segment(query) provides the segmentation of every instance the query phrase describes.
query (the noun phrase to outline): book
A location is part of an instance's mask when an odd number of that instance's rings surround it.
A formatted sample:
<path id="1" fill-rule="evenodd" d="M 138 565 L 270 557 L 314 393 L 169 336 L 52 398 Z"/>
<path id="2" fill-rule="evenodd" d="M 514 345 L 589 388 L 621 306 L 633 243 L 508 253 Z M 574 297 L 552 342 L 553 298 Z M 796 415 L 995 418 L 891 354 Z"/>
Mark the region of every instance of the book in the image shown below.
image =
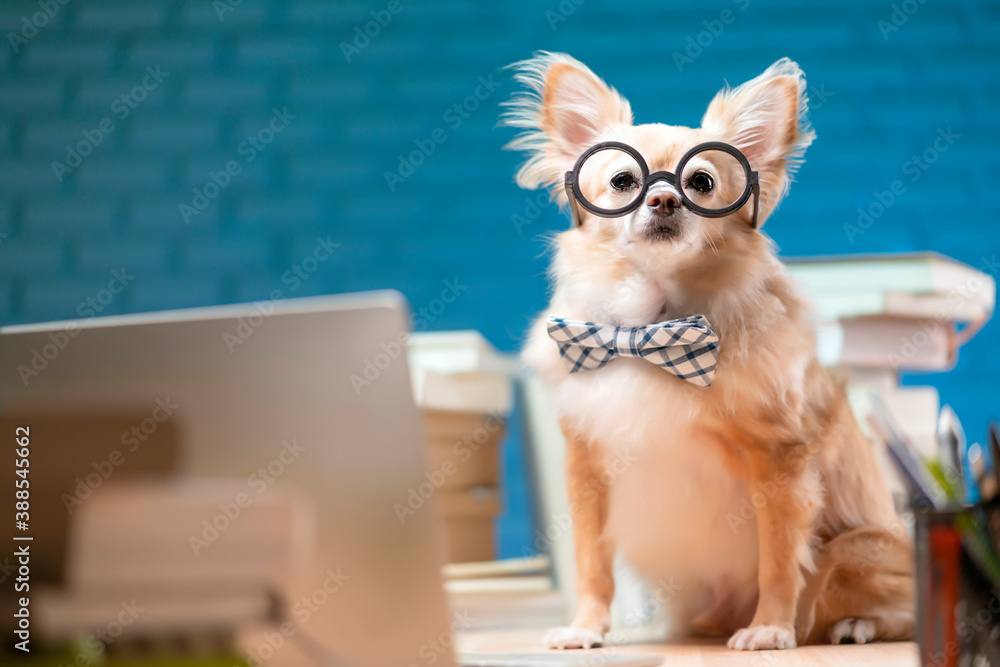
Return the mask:
<path id="1" fill-rule="evenodd" d="M 896 370 L 945 370 L 951 367 L 955 360 L 956 347 L 954 325 L 948 321 L 926 320 L 877 316 L 855 318 L 818 324 L 816 328 L 817 352 L 820 362 L 826 366 L 875 367 Z"/>
<path id="2" fill-rule="evenodd" d="M 958 295 L 934 294 L 914 294 L 902 292 L 889 292 L 874 290 L 863 291 L 823 292 L 814 294 L 812 300 L 814 310 L 821 319 L 828 321 L 865 316 L 880 315 L 921 319 L 935 319 L 960 322 L 973 322 L 990 315 L 993 305 L 984 301 L 963 298 Z"/>
<path id="3" fill-rule="evenodd" d="M 473 330 L 460 330 L 456 331 L 414 333 L 409 336 L 409 360 L 412 365 L 428 368 L 441 373 L 454 374 L 476 372 L 484 372 L 508 377 L 513 369 L 511 360 L 505 355 L 499 353 L 480 332 Z"/>
<path id="4" fill-rule="evenodd" d="M 992 312 L 995 299 L 995 282 L 992 276 L 956 260 L 931 252 L 913 253 L 862 255 L 847 257 L 784 258 L 784 262 L 792 275 L 812 298 L 849 293 L 877 292 L 900 294 L 935 294 L 969 301 L 982 305 L 988 312 Z"/>
<path id="5" fill-rule="evenodd" d="M 45 588 L 38 591 L 34 600 L 40 637 L 50 643 L 57 643 L 106 629 L 110 619 L 126 618 L 123 628 L 130 636 L 145 637 L 176 635 L 202 635 L 207 629 L 236 628 L 253 621 L 265 621 L 273 615 L 275 599 L 266 589 L 252 586 L 223 588 L 200 585 L 180 587 L 149 587 L 131 585 L 124 589 L 110 588 L 100 592 L 90 591 L 85 595 L 72 590 Z"/>
<path id="6" fill-rule="evenodd" d="M 428 473 L 439 480 L 439 486 L 444 490 L 457 490 L 480 486 L 499 486 L 500 447 L 506 433 L 506 421 L 496 414 L 461 413 L 424 410 L 422 415 L 427 442 Z"/>
<path id="7" fill-rule="evenodd" d="M 550 559 L 542 554 L 534 557 L 522 558 L 511 558 L 491 561 L 447 564 L 442 567 L 442 575 L 447 579 L 465 579 L 493 577 L 498 578 L 543 574 L 549 571 L 551 564 Z"/>
<path id="8" fill-rule="evenodd" d="M 468 593 L 492 593 L 509 594 L 553 591 L 553 583 L 552 578 L 546 575 L 504 577 L 500 578 L 494 577 L 463 579 L 450 580 L 445 582 L 445 591 L 453 594 Z"/>
<path id="9" fill-rule="evenodd" d="M 490 412 L 509 413 L 513 406 L 512 376 L 517 365 L 512 357 L 500 353 L 477 331 L 454 331 L 450 332 L 416 333 L 409 336 L 408 357 L 411 368 L 411 381 L 415 401 L 420 408 L 453 412 L 485 413 Z"/>
<path id="10" fill-rule="evenodd" d="M 437 489 L 448 562 L 486 561 L 495 556 L 495 519 L 501 507 L 498 493 L 500 446 L 505 434 L 505 416 L 513 410 L 513 374 L 517 365 L 510 356 L 501 354 L 477 331 L 454 331 L 412 334 L 407 341 L 414 401 L 422 411 L 427 444 L 427 478 Z"/>
<path id="11" fill-rule="evenodd" d="M 478 592 L 468 591 L 462 592 L 448 591 L 448 599 L 454 614 L 463 618 L 471 619 L 471 629 L 475 630 L 508 627 L 551 627 L 566 624 L 568 607 L 566 598 L 561 592 L 551 586 L 546 590 L 534 590 Z"/>
<path id="12" fill-rule="evenodd" d="M 437 493 L 439 511 L 442 522 L 447 558 L 449 562 L 480 562 L 494 558 L 495 550 L 494 520 L 501 510 L 499 494 L 494 487 L 474 487 L 466 490 L 442 490 Z"/>
<path id="13" fill-rule="evenodd" d="M 423 409 L 456 412 L 481 413 L 494 412 L 509 413 L 513 405 L 513 390 L 509 378 L 486 372 L 444 373 L 414 364 L 411 368 L 411 380 L 414 399 L 417 405 Z"/>
<path id="14" fill-rule="evenodd" d="M 69 589 L 86 594 L 133 587 L 188 587 L 250 584 L 279 591 L 286 587 L 290 576 L 306 562 L 310 549 L 315 520 L 308 502 L 288 488 L 271 488 L 267 494 L 256 495 L 242 478 L 177 478 L 159 480 L 149 479 L 106 483 L 75 513 L 68 551 L 66 582 Z"/>
<path id="15" fill-rule="evenodd" d="M 891 368 L 875 367 L 854 367 L 841 365 L 836 369 L 835 376 L 838 380 L 843 380 L 848 387 L 890 391 L 899 387 L 899 371 Z"/>
<path id="16" fill-rule="evenodd" d="M 905 484 L 898 467 L 893 461 L 881 434 L 873 429 L 868 418 L 874 409 L 877 400 L 891 416 L 905 438 L 922 457 L 929 458 L 938 453 L 937 430 L 937 418 L 940 411 L 940 397 L 935 387 L 888 387 L 857 384 L 852 381 L 847 392 L 850 404 L 862 430 L 872 443 L 880 470 L 900 508 L 904 507 L 908 501 Z"/>
<path id="17" fill-rule="evenodd" d="M 909 441 L 893 415 L 881 400 L 876 397 L 872 404 L 872 410 L 868 416 L 868 422 L 878 436 L 886 445 L 905 482 L 911 499 L 920 499 L 926 507 L 942 509 L 948 505 L 948 495 L 935 478 L 928 467 L 925 460 Z"/>

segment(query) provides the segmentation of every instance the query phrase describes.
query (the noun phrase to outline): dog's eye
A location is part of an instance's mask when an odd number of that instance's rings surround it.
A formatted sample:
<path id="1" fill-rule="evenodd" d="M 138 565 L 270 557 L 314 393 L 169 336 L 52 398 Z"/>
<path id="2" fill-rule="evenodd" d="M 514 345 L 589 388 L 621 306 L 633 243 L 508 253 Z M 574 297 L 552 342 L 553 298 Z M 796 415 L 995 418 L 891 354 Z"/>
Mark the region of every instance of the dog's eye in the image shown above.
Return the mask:
<path id="1" fill-rule="evenodd" d="M 706 193 L 712 191 L 714 188 L 714 182 L 711 176 L 705 172 L 696 172 L 688 181 L 687 185 L 700 193 Z"/>
<path id="2" fill-rule="evenodd" d="M 612 177 L 611 182 L 612 187 L 620 191 L 628 189 L 635 185 L 635 180 L 632 174 L 627 171 L 623 171 Z"/>

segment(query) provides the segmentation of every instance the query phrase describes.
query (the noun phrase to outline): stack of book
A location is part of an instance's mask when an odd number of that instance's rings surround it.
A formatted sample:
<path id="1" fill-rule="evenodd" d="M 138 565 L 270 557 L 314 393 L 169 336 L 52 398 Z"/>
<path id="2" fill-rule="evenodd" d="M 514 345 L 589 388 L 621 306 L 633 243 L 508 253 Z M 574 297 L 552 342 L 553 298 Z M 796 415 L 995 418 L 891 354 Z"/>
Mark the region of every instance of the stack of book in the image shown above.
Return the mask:
<path id="1" fill-rule="evenodd" d="M 499 487 L 500 445 L 505 434 L 506 418 L 513 406 L 512 362 L 497 351 L 475 330 L 436 333 L 420 333 L 410 336 L 409 353 L 414 397 L 423 414 L 427 443 L 426 483 L 416 493 L 436 495 L 443 520 L 447 560 L 452 563 L 493 560 L 496 549 L 494 523 L 501 510 Z"/>
<path id="2" fill-rule="evenodd" d="M 544 627 L 563 623 L 566 610 L 565 599 L 553 582 L 550 559 L 545 555 L 524 558 L 514 558 L 488 562 L 447 564 L 441 569 L 453 612 L 474 620 L 471 627 L 478 629 L 517 626 Z"/>
<path id="3" fill-rule="evenodd" d="M 945 371 L 953 366 L 958 349 L 992 314 L 995 297 L 995 282 L 990 275 L 962 263 L 934 253 L 895 254 L 786 260 L 786 264 L 811 301 L 818 317 L 817 342 L 820 361 L 826 365 L 845 368 L 854 382 L 894 387 L 901 371 Z"/>

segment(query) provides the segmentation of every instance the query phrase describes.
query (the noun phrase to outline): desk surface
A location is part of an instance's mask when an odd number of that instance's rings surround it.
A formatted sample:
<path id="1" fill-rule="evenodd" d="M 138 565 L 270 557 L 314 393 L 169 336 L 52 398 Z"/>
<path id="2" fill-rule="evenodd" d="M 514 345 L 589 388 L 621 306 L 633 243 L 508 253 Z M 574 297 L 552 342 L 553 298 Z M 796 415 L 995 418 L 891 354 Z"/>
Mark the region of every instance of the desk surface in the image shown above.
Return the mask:
<path id="1" fill-rule="evenodd" d="M 784 651 L 739 652 L 726 649 L 724 640 L 701 640 L 671 644 L 632 644 L 592 650 L 590 652 L 612 651 L 616 653 L 637 653 L 661 655 L 666 658 L 664 664 L 672 667 L 725 665 L 755 667 L 841 667 L 845 665 L 880 667 L 918 667 L 917 647 L 913 642 L 895 643 L 877 643 L 869 645 L 813 646 Z M 541 641 L 545 628 L 516 628 L 518 629 L 470 631 L 462 635 L 459 641 L 459 651 L 541 651 L 546 649 Z"/>

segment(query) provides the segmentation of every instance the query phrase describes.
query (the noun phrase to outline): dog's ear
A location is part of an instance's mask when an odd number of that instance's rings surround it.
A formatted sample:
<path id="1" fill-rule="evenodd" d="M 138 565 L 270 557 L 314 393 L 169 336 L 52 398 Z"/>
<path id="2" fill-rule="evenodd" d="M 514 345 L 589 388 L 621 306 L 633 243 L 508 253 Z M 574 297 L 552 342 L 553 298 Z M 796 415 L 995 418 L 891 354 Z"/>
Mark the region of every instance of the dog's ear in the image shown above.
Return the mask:
<path id="1" fill-rule="evenodd" d="M 526 86 L 527 90 L 506 103 L 505 124 L 526 130 L 506 146 L 510 149 L 524 150 L 530 157 L 517 173 L 517 182 L 521 187 L 532 189 L 543 187 L 553 188 L 553 195 L 561 201 L 565 198 L 561 185 L 565 172 L 572 168 L 580 154 L 616 126 L 632 124 L 632 113 L 628 102 L 581 63 L 564 54 L 540 52 L 534 58 L 512 65 L 516 72 L 515 79 Z"/>
<path id="2" fill-rule="evenodd" d="M 702 121 L 702 128 L 712 135 L 737 147 L 747 156 L 752 168 L 760 172 L 761 196 L 759 223 L 763 223 L 787 191 L 791 178 L 801 161 L 802 156 L 815 137 L 807 121 L 808 102 L 804 75 L 796 63 L 786 58 L 776 62 L 759 76 L 733 89 L 722 89 L 712 101 Z"/>

